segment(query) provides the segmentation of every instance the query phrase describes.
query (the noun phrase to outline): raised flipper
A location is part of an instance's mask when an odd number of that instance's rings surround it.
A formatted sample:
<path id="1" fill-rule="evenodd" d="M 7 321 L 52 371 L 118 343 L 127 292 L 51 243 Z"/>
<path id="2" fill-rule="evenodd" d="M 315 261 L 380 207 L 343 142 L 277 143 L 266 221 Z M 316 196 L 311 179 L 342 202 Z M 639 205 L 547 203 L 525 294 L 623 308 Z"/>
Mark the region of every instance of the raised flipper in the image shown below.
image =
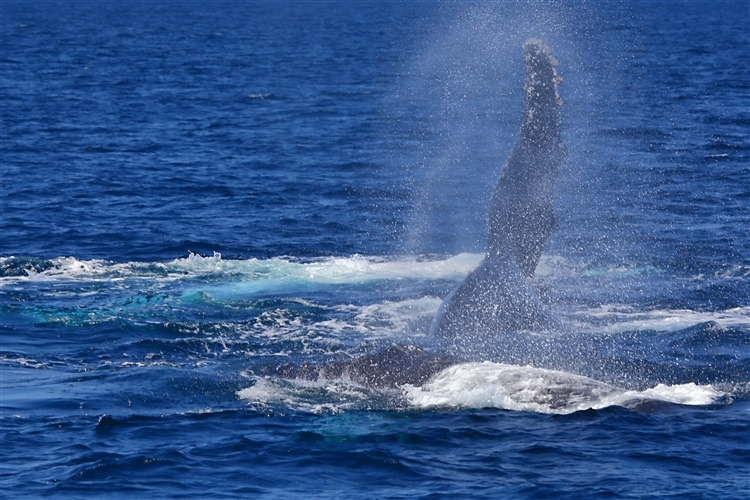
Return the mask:
<path id="1" fill-rule="evenodd" d="M 557 88 L 561 81 L 555 70 L 557 63 L 546 46 L 539 40 L 531 39 L 523 45 L 526 69 L 524 118 L 519 138 L 509 156 L 494 194 L 488 219 L 489 235 L 485 259 L 444 302 L 433 325 L 433 333 L 444 347 L 456 353 L 477 352 L 495 335 L 514 330 L 541 330 L 551 328 L 555 322 L 526 279 L 533 275 L 548 237 L 557 228 L 552 204 L 554 184 L 559 172 L 559 165 L 567 153 L 560 136 L 559 98 Z"/>
<path id="2" fill-rule="evenodd" d="M 559 110 L 561 103 L 557 90 L 561 80 L 555 69 L 557 63 L 546 46 L 540 40 L 532 39 L 524 44 L 526 68 L 524 119 L 518 140 L 510 154 L 499 180 L 494 194 L 488 219 L 489 231 L 487 258 L 506 258 L 502 249 L 507 248 L 526 277 L 533 275 L 548 237 L 557 228 L 553 206 L 554 184 L 559 174 L 559 165 L 568 153 L 561 139 Z"/>

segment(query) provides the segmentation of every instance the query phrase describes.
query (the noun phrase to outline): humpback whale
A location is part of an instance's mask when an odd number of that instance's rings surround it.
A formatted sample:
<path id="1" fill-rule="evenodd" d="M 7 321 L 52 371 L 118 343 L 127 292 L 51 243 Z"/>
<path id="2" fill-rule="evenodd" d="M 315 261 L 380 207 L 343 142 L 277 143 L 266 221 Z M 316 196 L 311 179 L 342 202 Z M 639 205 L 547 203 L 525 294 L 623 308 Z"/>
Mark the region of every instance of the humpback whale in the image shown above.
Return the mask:
<path id="1" fill-rule="evenodd" d="M 443 302 L 431 328 L 431 336 L 437 347 L 435 354 L 416 346 L 394 344 L 376 352 L 347 361 L 296 365 L 288 363 L 263 368 L 261 373 L 287 378 L 317 379 L 347 376 L 350 380 L 369 386 L 394 388 L 407 384 L 419 386 L 447 367 L 465 360 L 481 358 L 491 344 L 508 344 L 508 333 L 525 330 L 541 331 L 553 328 L 556 322 L 527 280 L 534 274 L 547 239 L 557 227 L 552 203 L 555 182 L 559 174 L 559 165 L 568 153 L 560 137 L 560 126 L 558 86 L 562 81 L 555 68 L 557 63 L 548 47 L 540 40 L 530 39 L 523 46 L 525 62 L 524 113 L 519 137 L 506 162 L 492 199 L 488 221 L 489 235 L 484 259 Z"/>

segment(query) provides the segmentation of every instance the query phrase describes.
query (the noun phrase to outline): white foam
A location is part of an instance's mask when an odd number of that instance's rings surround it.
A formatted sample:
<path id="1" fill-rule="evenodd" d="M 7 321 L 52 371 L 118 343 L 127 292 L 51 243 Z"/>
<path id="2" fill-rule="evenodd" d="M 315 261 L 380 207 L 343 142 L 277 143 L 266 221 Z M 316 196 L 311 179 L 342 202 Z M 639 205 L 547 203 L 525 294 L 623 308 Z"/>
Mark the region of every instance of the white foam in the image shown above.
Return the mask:
<path id="1" fill-rule="evenodd" d="M 730 268 L 723 271 L 718 271 L 713 274 L 718 278 L 729 279 L 744 279 L 750 277 L 750 266 L 744 265 L 735 265 Z"/>
<path id="2" fill-rule="evenodd" d="M 34 359 L 29 359 L 22 357 L 14 358 L 3 355 L 0 355 L 0 362 L 15 363 L 21 366 L 29 368 L 48 368 L 51 364 L 48 362 L 41 362 Z"/>
<path id="3" fill-rule="evenodd" d="M 447 259 L 431 261 L 419 261 L 414 258 L 405 258 L 393 260 L 355 255 L 348 257 L 331 257 L 307 261 L 300 261 L 289 258 L 275 258 L 264 260 L 253 259 L 243 260 L 222 260 L 220 254 L 210 257 L 203 257 L 192 255 L 187 259 L 178 259 L 169 265 L 173 268 L 181 268 L 192 273 L 219 272 L 234 274 L 257 281 L 263 280 L 293 282 L 309 282 L 329 284 L 363 283 L 378 280 L 421 279 L 458 279 L 464 276 L 477 266 L 482 259 L 481 255 L 464 253 Z"/>
<path id="4" fill-rule="evenodd" d="M 392 260 L 356 255 L 344 258 L 334 257 L 307 262 L 278 258 L 263 260 L 234 261 L 236 273 L 242 276 L 233 283 L 224 283 L 201 289 L 216 299 L 226 299 L 251 296 L 255 294 L 278 291 L 291 292 L 310 289 L 328 285 L 353 285 L 370 283 L 376 281 L 396 281 L 408 279 L 448 279 L 459 280 L 477 266 L 483 257 L 478 254 L 461 254 L 447 259 L 432 261 L 419 261 L 414 258 L 405 258 Z"/>
<path id="5" fill-rule="evenodd" d="M 328 413 L 338 413 L 349 410 L 370 409 L 375 402 L 370 391 L 346 380 L 328 380 L 312 381 L 300 380 L 288 381 L 271 378 L 257 378 L 253 386 L 237 391 L 237 397 L 245 401 L 249 405 L 266 410 L 276 406 L 319 414 Z"/>
<path id="6" fill-rule="evenodd" d="M 289 258 L 226 260 L 216 251 L 213 256 L 202 256 L 190 253 L 187 257 L 165 262 L 143 262 L 115 263 L 102 260 L 80 260 L 73 257 L 59 257 L 51 260 L 52 268 L 39 272 L 27 269 L 26 276 L 9 276 L 0 279 L 3 284 L 26 281 L 80 280 L 147 277 L 162 280 L 208 278 L 212 281 L 229 282 L 239 290 L 245 285 L 247 290 L 272 289 L 297 284 L 332 284 L 365 283 L 377 280 L 424 279 L 460 279 L 477 266 L 483 255 L 463 253 L 447 259 L 428 261 L 420 261 L 413 257 L 398 258 L 393 260 L 355 255 L 348 257 L 330 257 L 305 261 Z"/>
<path id="7" fill-rule="evenodd" d="M 113 267 L 124 266 L 110 263 L 103 260 L 79 260 L 73 257 L 59 257 L 50 261 L 53 267 L 37 273 L 34 269 L 29 269 L 25 270 L 27 276 L 16 276 L 0 278 L 0 283 L 4 284 L 21 281 L 51 281 L 65 279 L 75 279 L 81 277 L 95 278 L 105 273 L 111 272 Z M 3 260 L 7 260 L 13 257 L 8 257 Z"/>
<path id="8" fill-rule="evenodd" d="M 377 338 L 400 337 L 406 332 L 420 336 L 427 334 L 429 330 L 419 331 L 415 323 L 422 321 L 429 325 L 432 321 L 442 302 L 441 298 L 433 297 L 425 297 L 417 299 L 410 299 L 402 301 L 388 301 L 364 306 L 358 309 L 356 314 L 352 320 L 348 320 L 347 324 L 361 325 L 363 331 L 373 334 L 377 334 Z M 370 338 L 376 338 L 372 334 Z"/>
<path id="9" fill-rule="evenodd" d="M 692 383 L 678 385 L 672 386 L 660 384 L 653 388 L 640 392 L 645 396 L 651 399 L 687 405 L 708 405 L 713 403 L 725 395 L 711 386 L 703 386 Z"/>
<path id="10" fill-rule="evenodd" d="M 247 400 L 248 402 L 265 403 L 273 402 L 278 399 L 278 392 L 273 385 L 269 383 L 267 379 L 259 378 L 253 386 L 237 391 L 237 396 L 241 399 Z"/>
<path id="11" fill-rule="evenodd" d="M 405 334 L 412 338 L 427 336 L 433 317 L 441 302 L 438 297 L 428 297 L 398 301 L 389 301 L 361 306 L 348 304 L 330 306 L 303 301 L 309 306 L 329 311 L 323 319 L 310 321 L 313 317 L 301 316 L 295 311 L 282 307 L 261 312 L 251 323 L 227 324 L 223 331 L 239 336 L 241 340 L 262 338 L 278 340 L 297 340 L 301 342 L 301 353 L 306 354 L 323 351 L 337 351 L 344 347 L 343 339 L 353 335 L 360 341 L 378 340 L 394 338 L 403 340 Z"/>
<path id="12" fill-rule="evenodd" d="M 576 311 L 576 315 L 596 319 L 600 323 L 605 320 L 608 324 L 603 325 L 599 324 L 595 327 L 597 331 L 616 332 L 639 330 L 676 331 L 701 323 L 712 322 L 724 328 L 739 326 L 750 326 L 750 306 L 739 307 L 718 311 L 696 311 L 688 309 L 662 309 L 647 311 L 639 311 L 631 306 L 616 304 L 606 304 L 596 308 Z"/>
<path id="13" fill-rule="evenodd" d="M 626 391 L 586 377 L 553 370 L 488 362 L 456 364 L 444 370 L 422 387 L 403 386 L 404 395 L 412 405 L 422 408 L 446 407 L 451 408 L 495 408 L 546 413 L 566 414 L 587 409 L 599 409 L 610 406 L 626 406 L 648 400 L 688 405 L 709 405 L 724 395 L 710 386 L 700 386 L 693 383 L 673 386 L 660 385 L 643 391 Z"/>

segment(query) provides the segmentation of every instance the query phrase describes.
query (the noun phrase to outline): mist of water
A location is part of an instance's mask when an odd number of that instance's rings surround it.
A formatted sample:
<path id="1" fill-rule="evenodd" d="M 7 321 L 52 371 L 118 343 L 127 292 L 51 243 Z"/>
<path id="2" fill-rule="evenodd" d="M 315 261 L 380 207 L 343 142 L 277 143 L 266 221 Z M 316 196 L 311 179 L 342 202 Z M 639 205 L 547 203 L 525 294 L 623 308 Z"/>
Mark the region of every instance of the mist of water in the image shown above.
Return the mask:
<path id="1" fill-rule="evenodd" d="M 403 252 L 411 254 L 454 254 L 462 251 L 483 252 L 486 240 L 486 220 L 489 203 L 506 158 L 517 137 L 522 118 L 524 69 L 521 46 L 529 38 L 540 38 L 550 47 L 561 64 L 559 71 L 565 80 L 563 98 L 577 104 L 593 96 L 592 83 L 585 81 L 579 68 L 591 43 L 590 37 L 581 36 L 582 25 L 592 16 L 584 4 L 564 6 L 557 2 L 532 2 L 468 3 L 461 2 L 444 5 L 440 16 L 424 29 L 425 34 L 413 57 L 406 63 L 402 77 L 386 105 L 398 144 L 398 161 L 412 171 L 414 206 L 403 241 Z M 573 130 L 564 123 L 566 139 L 578 145 L 582 130 Z M 578 163 L 574 152 L 571 160 Z"/>

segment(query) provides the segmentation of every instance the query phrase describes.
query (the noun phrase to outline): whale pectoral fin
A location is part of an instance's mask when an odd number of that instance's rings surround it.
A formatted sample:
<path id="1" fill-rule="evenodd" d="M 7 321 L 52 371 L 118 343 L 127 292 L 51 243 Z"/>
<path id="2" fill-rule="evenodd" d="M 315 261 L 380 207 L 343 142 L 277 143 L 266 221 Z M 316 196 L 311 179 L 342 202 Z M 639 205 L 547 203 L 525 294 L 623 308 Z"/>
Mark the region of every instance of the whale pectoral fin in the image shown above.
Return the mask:
<path id="1" fill-rule="evenodd" d="M 489 234 L 488 253 L 492 256 L 499 246 L 506 245 L 525 275 L 532 276 L 548 238 L 557 226 L 553 210 L 554 185 L 559 173 L 559 165 L 568 154 L 560 134 L 560 121 L 557 88 L 561 80 L 555 69 L 557 63 L 550 51 L 540 40 L 530 39 L 524 45 L 526 68 L 524 119 L 518 140 L 508 158 L 494 195 L 489 218 Z"/>
<path id="2" fill-rule="evenodd" d="M 510 249 L 523 273 L 527 277 L 532 277 L 535 271 L 549 236 L 557 229 L 557 223 L 552 203 L 546 203 L 533 209 L 528 217 L 518 221 L 521 229 L 508 235 Z"/>
<path id="3" fill-rule="evenodd" d="M 526 279 L 533 276 L 547 240 L 557 226 L 553 207 L 554 185 L 559 173 L 559 166 L 567 152 L 560 135 L 559 96 L 557 92 L 561 79 L 555 69 L 557 63 L 548 47 L 541 40 L 531 39 L 524 44 L 526 75 L 524 90 L 524 117 L 519 137 L 507 160 L 491 202 L 488 224 L 489 231 L 486 258 L 444 302 L 433 324 L 432 332 L 442 346 L 456 354 L 470 352 L 480 354 L 488 348 L 488 342 L 509 331 L 532 330 L 547 330 L 558 326 Z"/>

